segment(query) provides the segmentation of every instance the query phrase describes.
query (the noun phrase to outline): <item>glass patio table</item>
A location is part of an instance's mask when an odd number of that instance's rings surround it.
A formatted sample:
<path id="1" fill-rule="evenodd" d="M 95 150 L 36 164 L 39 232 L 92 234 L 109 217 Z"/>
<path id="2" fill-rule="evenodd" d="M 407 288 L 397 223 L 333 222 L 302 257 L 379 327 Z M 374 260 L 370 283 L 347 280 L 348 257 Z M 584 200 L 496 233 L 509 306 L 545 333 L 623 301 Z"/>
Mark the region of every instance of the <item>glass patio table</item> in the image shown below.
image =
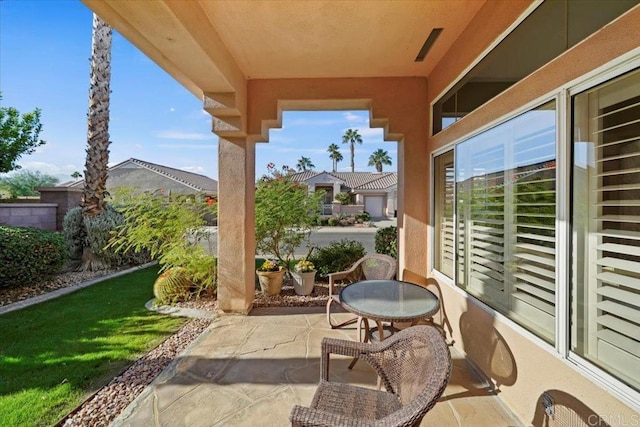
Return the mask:
<path id="1" fill-rule="evenodd" d="M 440 307 L 439 299 L 430 291 L 418 285 L 412 283 L 394 280 L 364 280 L 348 285 L 340 291 L 340 303 L 346 310 L 363 318 L 366 330 L 364 341 L 368 341 L 370 332 L 367 319 L 375 321 L 380 340 L 384 340 L 384 328 L 382 322 L 411 322 L 434 315 Z M 358 326 L 358 335 L 360 340 L 360 320 Z"/>

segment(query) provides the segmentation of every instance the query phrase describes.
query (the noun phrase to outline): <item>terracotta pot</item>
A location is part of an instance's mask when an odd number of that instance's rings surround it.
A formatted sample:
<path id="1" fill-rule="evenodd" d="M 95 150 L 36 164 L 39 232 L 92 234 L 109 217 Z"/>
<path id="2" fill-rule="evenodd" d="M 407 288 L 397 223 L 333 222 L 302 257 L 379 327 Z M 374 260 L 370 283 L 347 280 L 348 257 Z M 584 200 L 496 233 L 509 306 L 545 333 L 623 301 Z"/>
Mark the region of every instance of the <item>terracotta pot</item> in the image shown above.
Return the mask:
<path id="1" fill-rule="evenodd" d="M 294 289 L 297 295 L 309 295 L 313 290 L 315 282 L 315 278 L 316 270 L 309 272 L 304 272 L 300 273 L 296 272 L 291 272 L 293 279 L 294 285 Z"/>
<path id="2" fill-rule="evenodd" d="M 276 295 L 280 293 L 282 286 L 284 273 L 284 269 L 280 269 L 279 271 L 269 272 L 255 270 L 258 276 L 260 287 L 262 292 L 268 295 Z"/>

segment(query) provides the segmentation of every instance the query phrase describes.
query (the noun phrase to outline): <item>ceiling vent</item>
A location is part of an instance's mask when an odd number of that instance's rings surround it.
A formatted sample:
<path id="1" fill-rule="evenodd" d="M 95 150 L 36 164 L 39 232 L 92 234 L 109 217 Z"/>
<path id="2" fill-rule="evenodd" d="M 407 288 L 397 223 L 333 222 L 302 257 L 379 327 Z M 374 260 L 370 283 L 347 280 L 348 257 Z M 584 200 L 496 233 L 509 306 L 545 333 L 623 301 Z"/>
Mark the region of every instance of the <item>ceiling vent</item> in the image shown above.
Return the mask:
<path id="1" fill-rule="evenodd" d="M 429 35 L 425 41 L 417 56 L 416 57 L 415 62 L 422 62 L 433 45 L 440 34 L 443 30 L 443 28 L 434 28 Z"/>

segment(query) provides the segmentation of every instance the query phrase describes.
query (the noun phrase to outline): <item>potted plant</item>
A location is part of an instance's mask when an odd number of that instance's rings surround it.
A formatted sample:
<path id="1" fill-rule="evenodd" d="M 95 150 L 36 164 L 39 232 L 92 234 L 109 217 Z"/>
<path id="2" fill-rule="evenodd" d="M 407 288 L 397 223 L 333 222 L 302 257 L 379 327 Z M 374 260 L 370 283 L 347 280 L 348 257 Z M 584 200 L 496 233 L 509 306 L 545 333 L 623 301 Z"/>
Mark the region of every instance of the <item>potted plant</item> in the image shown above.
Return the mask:
<path id="1" fill-rule="evenodd" d="M 285 272 L 283 267 L 274 262 L 266 259 L 264 262 L 256 271 L 259 280 L 261 291 L 268 295 L 276 295 L 280 293 L 282 287 L 284 272 Z"/>
<path id="2" fill-rule="evenodd" d="M 294 285 L 294 289 L 297 295 L 309 295 L 313 290 L 315 282 L 315 277 L 316 271 L 313 263 L 305 259 L 296 263 L 292 272 L 291 273 Z"/>

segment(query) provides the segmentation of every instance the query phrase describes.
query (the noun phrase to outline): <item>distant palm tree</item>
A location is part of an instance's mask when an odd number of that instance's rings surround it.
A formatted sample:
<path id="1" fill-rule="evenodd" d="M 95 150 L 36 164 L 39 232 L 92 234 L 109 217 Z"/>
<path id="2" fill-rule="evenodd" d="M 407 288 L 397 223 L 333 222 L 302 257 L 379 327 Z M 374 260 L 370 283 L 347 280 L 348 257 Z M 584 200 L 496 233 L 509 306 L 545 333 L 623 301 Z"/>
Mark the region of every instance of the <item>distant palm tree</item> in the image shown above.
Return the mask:
<path id="1" fill-rule="evenodd" d="M 375 166 L 378 173 L 383 171 L 383 165 L 392 165 L 391 159 L 387 151 L 382 149 L 378 149 L 369 157 L 369 161 L 368 166 Z"/>
<path id="2" fill-rule="evenodd" d="M 349 129 L 345 132 L 342 138 L 342 143 L 350 143 L 351 161 L 351 171 L 355 173 L 354 154 L 354 148 L 356 143 L 361 144 L 363 143 L 362 137 L 358 134 L 357 130 Z"/>
<path id="3" fill-rule="evenodd" d="M 298 161 L 296 167 L 298 171 L 303 172 L 309 170 L 313 170 L 314 167 L 315 169 L 315 165 L 311 162 L 310 158 L 309 158 L 302 156 Z"/>
<path id="4" fill-rule="evenodd" d="M 331 160 L 332 158 L 333 164 L 333 172 L 337 172 L 337 163 L 343 160 L 343 155 L 340 153 L 338 144 L 333 143 L 328 147 L 327 151 L 331 154 L 329 156 Z"/>
<path id="5" fill-rule="evenodd" d="M 79 171 L 74 171 L 71 175 L 71 177 L 75 179 L 78 179 L 83 176 L 82 175 Z"/>

